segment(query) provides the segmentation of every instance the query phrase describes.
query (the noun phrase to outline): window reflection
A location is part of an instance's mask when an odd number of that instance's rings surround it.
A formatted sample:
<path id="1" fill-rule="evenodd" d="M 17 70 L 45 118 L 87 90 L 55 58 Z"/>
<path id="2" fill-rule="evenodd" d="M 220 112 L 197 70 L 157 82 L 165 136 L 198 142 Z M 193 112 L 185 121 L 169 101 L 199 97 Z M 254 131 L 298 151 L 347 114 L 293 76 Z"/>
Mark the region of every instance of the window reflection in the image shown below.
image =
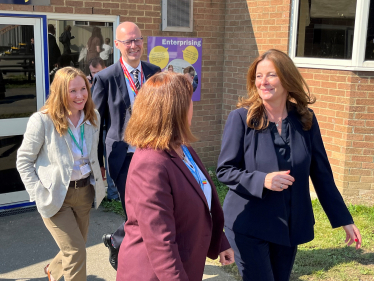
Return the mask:
<path id="1" fill-rule="evenodd" d="M 368 28 L 366 44 L 365 60 L 374 60 L 374 4 L 372 0 L 370 4 L 369 15 Z"/>
<path id="2" fill-rule="evenodd" d="M 0 119 L 28 117 L 37 110 L 36 99 L 35 69 L 34 30 L 32 25 L 8 25 L 0 24 Z"/>
<path id="3" fill-rule="evenodd" d="M 101 57 L 105 62 L 106 66 L 113 64 L 113 23 L 107 22 L 79 21 L 53 20 L 48 20 L 49 26 L 53 26 L 55 30 L 55 34 L 49 33 L 51 40 L 49 44 L 50 78 L 51 82 L 53 79 L 54 73 L 60 68 L 67 66 L 72 66 L 80 69 L 85 72 L 86 76 L 90 74 L 88 66 L 91 59 L 97 57 Z M 55 47 L 52 55 L 51 45 L 55 44 L 51 41 L 56 41 L 56 46 L 59 50 L 59 53 Z"/>
<path id="4" fill-rule="evenodd" d="M 16 168 L 16 157 L 17 151 L 21 144 L 23 139 L 22 135 L 18 136 L 14 136 L 0 137 L 0 179 L 1 185 L 0 194 L 25 190 L 24 186 L 22 182 L 19 174 Z"/>
<path id="5" fill-rule="evenodd" d="M 339 59 L 351 59 L 353 42 L 356 6 L 356 0 L 300 0 L 299 11 L 299 16 L 297 36 L 297 46 L 296 57 L 302 57 L 328 58 Z"/>

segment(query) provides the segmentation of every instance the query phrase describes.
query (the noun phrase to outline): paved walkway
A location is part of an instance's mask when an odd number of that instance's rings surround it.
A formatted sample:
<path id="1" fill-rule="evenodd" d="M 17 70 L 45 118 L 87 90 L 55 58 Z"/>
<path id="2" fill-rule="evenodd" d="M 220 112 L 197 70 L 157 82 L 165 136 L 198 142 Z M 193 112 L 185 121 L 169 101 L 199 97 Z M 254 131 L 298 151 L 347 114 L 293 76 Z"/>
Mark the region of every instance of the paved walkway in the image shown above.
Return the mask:
<path id="1" fill-rule="evenodd" d="M 50 261 L 59 250 L 53 239 L 45 227 L 37 211 L 2 217 L 0 217 L 0 281 L 46 281 L 47 278 L 43 271 L 43 267 Z M 101 209 L 97 210 L 92 209 L 90 227 L 87 245 L 87 263 L 88 281 L 114 281 L 117 273 L 111 267 L 108 261 L 108 250 L 101 242 L 102 234 L 107 231 L 113 231 L 121 224 L 122 220 L 121 216 L 111 213 L 105 212 Z M 207 263 L 205 269 L 203 280 L 216 281 L 231 281 L 235 279 L 230 276 L 212 263 Z"/>

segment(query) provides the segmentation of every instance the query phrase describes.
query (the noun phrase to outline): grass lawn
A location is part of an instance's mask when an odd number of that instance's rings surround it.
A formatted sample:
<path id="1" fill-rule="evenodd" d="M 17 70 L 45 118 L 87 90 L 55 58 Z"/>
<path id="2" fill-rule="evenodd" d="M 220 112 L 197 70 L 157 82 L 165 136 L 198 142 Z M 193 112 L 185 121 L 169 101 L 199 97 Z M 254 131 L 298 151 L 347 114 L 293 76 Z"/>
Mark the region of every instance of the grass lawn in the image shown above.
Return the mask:
<path id="1" fill-rule="evenodd" d="M 318 200 L 312 200 L 316 223 L 315 226 L 315 239 L 308 243 L 299 246 L 290 281 L 302 280 L 357 281 L 361 281 L 374 280 L 374 207 L 370 207 L 358 205 L 349 205 L 348 208 L 352 215 L 356 225 L 360 230 L 363 240 L 361 249 L 357 250 L 352 246 L 349 247 L 345 246 L 345 232 L 342 228 L 332 229 L 330 224 Z M 215 173 L 211 169 L 210 174 L 215 184 L 222 204 L 228 188 L 217 180 Z M 241 280 L 237 270 L 236 265 L 223 266 L 223 268 L 234 275 L 239 280 Z"/>
<path id="2" fill-rule="evenodd" d="M 344 242 L 345 238 L 345 233 L 342 228 L 332 229 L 330 224 L 318 200 L 313 200 L 313 207 L 316 221 L 315 228 L 315 239 L 308 243 L 299 246 L 291 277 L 291 281 L 304 280 L 312 281 L 317 280 L 342 281 L 374 281 L 374 207 L 370 207 L 358 205 L 349 205 L 348 207 L 354 219 L 355 223 L 360 229 L 363 241 L 361 250 L 356 250 L 353 246 L 347 247 Z M 214 170 L 209 169 L 209 172 L 215 184 L 222 204 L 228 189 L 227 187 L 219 182 L 215 176 Z M 121 203 L 117 202 L 103 202 L 102 204 L 105 209 L 123 215 Z M 233 274 L 239 280 L 241 280 L 235 264 L 228 266 L 223 266 L 224 270 Z M 219 264 L 217 259 L 214 263 Z"/>

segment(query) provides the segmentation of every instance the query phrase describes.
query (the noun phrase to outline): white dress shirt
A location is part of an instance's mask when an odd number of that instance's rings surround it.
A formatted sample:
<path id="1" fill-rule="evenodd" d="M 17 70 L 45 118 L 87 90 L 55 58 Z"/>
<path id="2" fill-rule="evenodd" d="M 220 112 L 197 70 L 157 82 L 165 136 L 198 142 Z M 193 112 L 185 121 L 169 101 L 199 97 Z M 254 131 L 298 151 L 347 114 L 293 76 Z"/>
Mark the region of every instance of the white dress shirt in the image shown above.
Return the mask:
<path id="1" fill-rule="evenodd" d="M 132 108 L 135 100 L 135 93 L 133 92 L 129 81 L 125 79 L 126 80 L 126 84 L 128 91 L 129 96 L 131 105 L 131 109 Z M 143 74 L 144 79 L 142 82 L 141 80 L 142 74 L 141 61 L 138 66 L 136 68 L 137 69 L 139 70 L 139 82 L 141 87 L 145 82 L 145 78 L 144 71 Z M 131 77 L 133 80 L 134 82 L 134 75 L 131 73 L 135 68 L 134 68 L 126 63 L 127 62 L 123 61 L 124 64 Z M 127 152 L 128 153 L 134 153 L 136 148 L 133 146 L 129 146 Z"/>
<path id="2" fill-rule="evenodd" d="M 80 164 L 86 164 L 86 163 L 90 165 L 88 151 L 87 152 L 86 142 L 83 137 L 83 158 L 81 151 L 77 146 L 72 138 L 69 133 L 67 133 L 70 140 L 72 149 L 72 153 L 74 161 L 73 169 L 71 177 L 71 181 L 75 181 L 86 178 L 92 174 L 92 172 L 83 176 L 80 169 Z M 81 115 L 76 128 L 68 117 L 69 126 L 77 142 L 81 145 L 82 143 L 81 137 L 80 126 L 87 125 L 91 126 L 91 123 L 87 120 L 83 123 L 85 115 L 83 110 L 81 110 Z M 93 186 L 95 183 L 92 175 L 90 181 Z"/>

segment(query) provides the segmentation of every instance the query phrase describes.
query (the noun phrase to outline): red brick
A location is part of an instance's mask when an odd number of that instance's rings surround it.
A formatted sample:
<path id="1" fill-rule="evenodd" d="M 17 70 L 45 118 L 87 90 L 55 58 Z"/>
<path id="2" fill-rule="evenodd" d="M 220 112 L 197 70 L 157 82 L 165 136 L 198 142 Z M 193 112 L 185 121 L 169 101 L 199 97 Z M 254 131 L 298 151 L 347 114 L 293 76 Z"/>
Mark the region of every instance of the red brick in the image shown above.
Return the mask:
<path id="1" fill-rule="evenodd" d="M 54 7 L 55 11 L 55 13 L 69 13 L 73 14 L 74 10 L 72 7 Z"/>
<path id="2" fill-rule="evenodd" d="M 83 1 L 72 1 L 66 0 L 65 3 L 66 3 L 65 5 L 69 7 L 83 7 Z"/>

